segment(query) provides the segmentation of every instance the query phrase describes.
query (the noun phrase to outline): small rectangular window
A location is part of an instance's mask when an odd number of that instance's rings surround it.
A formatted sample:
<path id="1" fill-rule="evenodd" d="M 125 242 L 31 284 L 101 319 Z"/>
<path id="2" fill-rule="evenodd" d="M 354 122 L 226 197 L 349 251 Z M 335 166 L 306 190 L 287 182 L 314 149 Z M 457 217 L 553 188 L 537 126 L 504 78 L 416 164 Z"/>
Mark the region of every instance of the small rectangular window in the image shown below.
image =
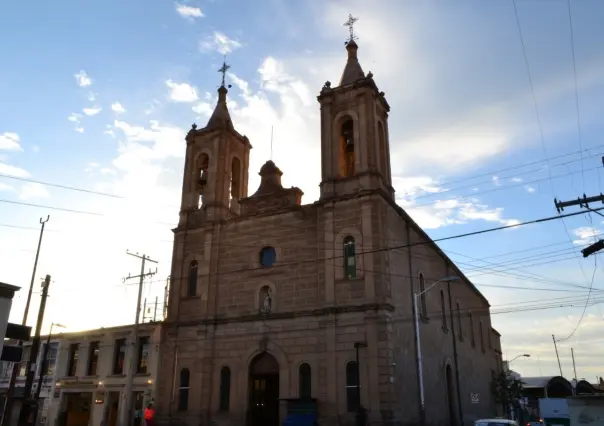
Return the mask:
<path id="1" fill-rule="evenodd" d="M 79 344 L 75 343 L 74 344 L 70 344 L 69 349 L 68 364 L 68 368 L 67 375 L 71 377 L 75 377 L 76 375 L 78 360 Z"/>
<path id="2" fill-rule="evenodd" d="M 97 373 L 99 354 L 100 342 L 96 341 L 90 343 L 89 350 L 89 354 L 87 374 L 89 376 L 95 376 Z"/>
<path id="3" fill-rule="evenodd" d="M 139 339 L 138 350 L 137 355 L 138 353 L 137 364 L 137 373 L 143 374 L 148 372 L 148 364 L 150 341 L 150 337 L 141 337 Z"/>
<path id="4" fill-rule="evenodd" d="M 126 346 L 126 339 L 122 338 L 115 341 L 114 356 L 113 366 L 112 370 L 114 375 L 120 375 L 124 373 L 124 366 Z"/>

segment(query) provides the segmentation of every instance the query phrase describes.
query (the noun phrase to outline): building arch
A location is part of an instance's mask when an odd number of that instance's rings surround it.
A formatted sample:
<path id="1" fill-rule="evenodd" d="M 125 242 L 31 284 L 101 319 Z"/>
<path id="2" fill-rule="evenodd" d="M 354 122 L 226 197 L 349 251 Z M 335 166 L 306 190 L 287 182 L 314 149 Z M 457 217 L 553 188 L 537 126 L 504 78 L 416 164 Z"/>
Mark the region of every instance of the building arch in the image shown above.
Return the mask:
<path id="1" fill-rule="evenodd" d="M 335 167 L 334 173 L 343 178 L 348 177 L 352 177 L 361 168 L 362 148 L 360 142 L 360 131 L 359 127 L 360 123 L 359 117 L 356 111 L 352 110 L 340 111 L 333 119 L 332 124 L 332 134 L 334 162 L 333 166 Z M 351 123 L 351 134 L 353 141 L 352 145 L 353 149 L 352 156 L 346 154 L 345 146 L 342 137 L 343 127 L 349 120 Z"/>

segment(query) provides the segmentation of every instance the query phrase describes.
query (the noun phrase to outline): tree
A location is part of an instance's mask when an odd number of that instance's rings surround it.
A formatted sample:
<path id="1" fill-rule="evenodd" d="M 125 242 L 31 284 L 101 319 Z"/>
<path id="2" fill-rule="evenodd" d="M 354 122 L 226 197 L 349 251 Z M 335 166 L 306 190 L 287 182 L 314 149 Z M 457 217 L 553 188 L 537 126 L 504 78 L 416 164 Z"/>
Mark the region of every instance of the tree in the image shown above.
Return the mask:
<path id="1" fill-rule="evenodd" d="M 522 397 L 523 389 L 523 385 L 522 381 L 516 378 L 512 372 L 508 370 L 497 374 L 493 374 L 492 381 L 492 392 L 496 402 L 501 404 L 505 413 L 508 414 L 511 408 L 517 412 L 520 408 L 520 400 Z"/>

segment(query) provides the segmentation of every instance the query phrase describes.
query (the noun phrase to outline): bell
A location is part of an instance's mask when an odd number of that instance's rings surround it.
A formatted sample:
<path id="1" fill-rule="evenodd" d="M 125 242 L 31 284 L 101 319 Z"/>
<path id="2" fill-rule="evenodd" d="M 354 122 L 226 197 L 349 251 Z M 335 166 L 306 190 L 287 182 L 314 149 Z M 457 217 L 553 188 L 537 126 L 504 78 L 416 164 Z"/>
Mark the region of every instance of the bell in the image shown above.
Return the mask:
<path id="1" fill-rule="evenodd" d="M 199 179 L 199 184 L 201 187 L 205 187 L 207 184 L 207 180 L 208 180 L 207 176 L 207 172 L 208 171 L 204 170 L 201 175 Z"/>
<path id="2" fill-rule="evenodd" d="M 354 142 L 351 136 L 346 136 L 346 147 L 345 145 L 346 152 L 350 153 L 354 152 Z"/>

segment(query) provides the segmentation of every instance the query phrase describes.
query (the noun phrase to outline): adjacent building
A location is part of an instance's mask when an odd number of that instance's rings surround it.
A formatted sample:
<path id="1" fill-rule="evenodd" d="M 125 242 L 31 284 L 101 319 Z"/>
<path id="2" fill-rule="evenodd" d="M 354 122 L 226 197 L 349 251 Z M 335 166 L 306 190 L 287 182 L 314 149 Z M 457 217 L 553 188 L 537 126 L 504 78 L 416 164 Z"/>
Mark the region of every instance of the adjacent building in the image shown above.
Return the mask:
<path id="1" fill-rule="evenodd" d="M 42 375 L 42 385 L 40 393 L 41 403 L 37 418 L 39 424 L 45 424 L 48 416 L 48 409 L 52 399 L 51 397 L 55 386 L 58 355 L 61 343 L 61 337 L 51 338 L 47 359 L 46 368 Z M 27 362 L 30 356 L 31 346 L 31 341 L 23 343 L 22 361 L 19 364 L 19 368 L 13 392 L 13 406 L 12 417 L 14 422 L 17 419 L 21 403 L 25 396 L 24 391 L 26 378 Z M 13 367 L 13 363 L 9 362 L 0 362 L 0 400 L 5 400 L 9 390 L 10 379 Z M 32 388 L 32 392 L 36 392 L 42 367 L 42 360 L 47 342 L 47 336 L 42 336 L 41 341 L 40 350 L 38 354 L 36 364 L 37 368 Z M 11 343 L 17 345 L 16 341 Z"/>
<path id="2" fill-rule="evenodd" d="M 131 357 L 135 356 L 134 371 L 133 404 L 136 409 L 141 409 L 154 398 L 161 340 L 160 323 L 146 323 L 140 325 L 137 345 L 132 345 L 132 325 L 70 333 L 64 333 L 51 338 L 46 371 L 43 378 L 40 396 L 43 400 L 40 405 L 37 424 L 53 426 L 59 418 L 64 426 L 117 426 L 120 410 L 125 410 L 123 394 L 130 366 Z M 2 363 L 0 367 L 0 395 L 7 392 L 12 366 L 8 363 Z M 21 365 L 13 396 L 18 401 L 23 398 L 26 360 Z M 37 362 L 38 368 L 33 388 L 35 393 L 42 363 L 42 356 L 47 337 L 41 336 L 42 343 Z M 23 360 L 29 359 L 30 342 L 25 342 Z"/>
<path id="3" fill-rule="evenodd" d="M 277 426 L 295 410 L 317 418 L 323 426 L 353 424 L 362 406 L 366 410 L 371 425 L 417 425 L 425 414 L 426 425 L 456 425 L 495 415 L 496 405 L 491 390 L 492 373 L 501 369 L 499 335 L 492 329 L 488 301 L 447 256 L 395 201 L 390 159 L 388 122 L 391 108 L 371 72 L 365 73 L 358 60 L 358 44 L 352 39 L 346 44 L 347 61 L 339 84 L 325 83 L 319 94 L 321 150 L 316 166 L 321 168 L 320 199 L 312 204 L 302 204 L 302 190 L 282 187 L 282 172 L 273 161 L 267 161 L 260 170 L 261 182 L 254 194 L 248 195 L 249 158 L 252 146 L 247 137 L 239 133 L 228 112 L 225 82 L 218 90 L 218 102 L 205 128 L 193 125 L 187 136 L 179 225 L 174 230 L 174 246 L 168 309 L 160 350 L 161 366 L 157 390 L 157 421 L 165 425 Z M 425 410 L 421 409 L 417 334 L 421 337 Z M 418 302 L 419 321 L 414 321 L 413 294 L 425 291 Z"/>

